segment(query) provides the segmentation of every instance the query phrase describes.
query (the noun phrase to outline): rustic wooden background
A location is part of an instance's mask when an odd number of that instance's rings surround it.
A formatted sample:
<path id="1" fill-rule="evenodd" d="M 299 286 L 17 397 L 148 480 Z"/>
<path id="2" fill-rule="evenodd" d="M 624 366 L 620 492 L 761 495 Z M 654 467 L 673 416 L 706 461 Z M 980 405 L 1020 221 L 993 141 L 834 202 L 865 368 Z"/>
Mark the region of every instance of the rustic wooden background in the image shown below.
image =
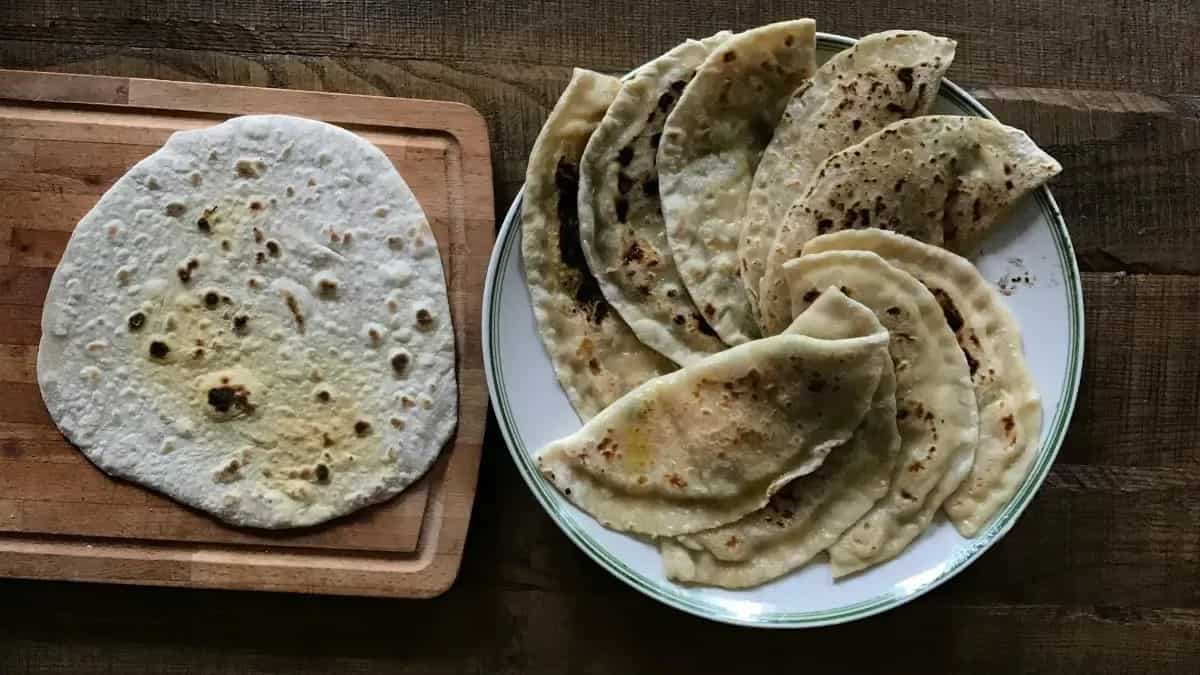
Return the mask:
<path id="1" fill-rule="evenodd" d="M 1087 308 L 1087 357 L 1073 428 L 1047 483 L 1012 533 L 957 579 L 904 608 L 846 627 L 802 632 L 766 632 L 720 626 L 666 609 L 626 588 L 579 553 L 540 510 L 518 477 L 494 428 L 485 441 L 482 477 L 462 574 L 456 586 L 439 600 L 406 602 L 0 581 L 0 673 L 174 672 L 179 673 L 323 672 L 502 673 L 718 672 L 832 666 L 842 671 L 1200 672 L 1200 47 L 1200 4 L 1189 0 L 967 0 L 896 3 L 885 0 L 736 3 L 687 0 L 496 3 L 381 2 L 0 0 L 0 66 L 456 100 L 475 106 L 489 121 L 498 220 L 521 183 L 527 151 L 573 65 L 620 72 L 689 37 L 798 16 L 815 16 L 820 29 L 852 36 L 887 28 L 921 28 L 960 40 L 950 77 L 971 89 L 1005 121 L 1024 128 L 1066 167 L 1054 187 L 1080 256 Z"/>

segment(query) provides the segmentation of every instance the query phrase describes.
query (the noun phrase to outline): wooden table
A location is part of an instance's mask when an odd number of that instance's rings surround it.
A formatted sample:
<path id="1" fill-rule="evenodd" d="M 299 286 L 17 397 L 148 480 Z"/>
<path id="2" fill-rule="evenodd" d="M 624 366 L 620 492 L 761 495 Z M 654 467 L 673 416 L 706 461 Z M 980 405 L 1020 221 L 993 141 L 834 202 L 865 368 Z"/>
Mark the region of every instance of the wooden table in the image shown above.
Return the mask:
<path id="1" fill-rule="evenodd" d="M 1200 6 L 1193 2 L 982 0 L 924 3 L 818 1 L 733 4 L 684 0 L 517 3 L 485 11 L 463 2 L 234 2 L 47 1 L 0 3 L 0 66 L 457 100 L 476 106 L 486 116 L 492 141 L 498 219 L 518 189 L 533 139 L 574 65 L 620 72 L 689 37 L 807 14 L 824 30 L 853 36 L 893 27 L 921 28 L 960 40 L 950 77 L 974 91 L 1002 120 L 1024 128 L 1065 165 L 1053 188 L 1071 229 L 1084 279 L 1088 352 L 1074 425 L 1048 481 L 1013 532 L 962 575 L 907 607 L 841 628 L 800 632 L 753 631 L 717 625 L 664 608 L 623 586 L 576 550 L 538 507 L 513 469 L 496 429 L 488 429 L 479 493 L 461 577 L 449 594 L 432 601 L 389 601 L 0 581 L 0 673 L 175 672 L 183 673 L 318 672 L 506 673 L 715 672 L 797 669 L 1045 672 L 1197 672 L 1200 668 L 1200 137 Z"/>

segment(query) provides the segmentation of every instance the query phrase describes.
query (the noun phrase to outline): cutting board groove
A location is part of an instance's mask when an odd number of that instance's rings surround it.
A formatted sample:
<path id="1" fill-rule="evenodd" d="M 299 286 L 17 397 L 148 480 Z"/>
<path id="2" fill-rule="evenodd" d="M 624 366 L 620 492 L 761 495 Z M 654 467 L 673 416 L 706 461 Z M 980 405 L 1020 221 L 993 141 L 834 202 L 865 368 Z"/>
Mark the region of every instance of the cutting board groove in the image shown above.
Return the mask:
<path id="1" fill-rule="evenodd" d="M 0 554 L 0 576 L 407 597 L 431 596 L 445 590 L 457 574 L 476 483 L 486 410 L 479 336 L 483 278 L 494 235 L 490 161 L 486 127 L 476 111 L 458 103 L 149 80 L 0 70 L 0 339 Z M 35 367 L 41 308 L 51 276 L 74 227 L 111 184 L 178 130 L 210 126 L 234 114 L 287 113 L 336 123 L 376 143 L 393 162 L 423 205 L 437 239 L 446 271 L 458 351 L 460 423 L 456 434 L 427 476 L 393 500 L 316 528 L 277 533 L 233 528 L 153 492 L 104 475 L 54 429 L 38 392 Z"/>

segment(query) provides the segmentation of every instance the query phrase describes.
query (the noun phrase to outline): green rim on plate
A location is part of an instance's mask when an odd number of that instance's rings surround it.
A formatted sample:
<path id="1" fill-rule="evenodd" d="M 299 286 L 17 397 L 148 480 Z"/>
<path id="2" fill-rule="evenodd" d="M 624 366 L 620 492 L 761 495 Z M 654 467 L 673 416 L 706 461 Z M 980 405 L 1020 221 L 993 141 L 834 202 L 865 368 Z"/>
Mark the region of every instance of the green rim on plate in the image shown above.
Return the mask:
<path id="1" fill-rule="evenodd" d="M 1082 291 L 1073 250 L 1063 218 L 1048 188 L 1042 187 L 1033 194 L 1044 218 L 1053 225 L 1053 238 L 1065 279 L 1064 290 L 1069 311 L 1069 357 L 1058 406 L 1035 463 L 1016 494 L 987 527 L 950 559 L 919 576 L 918 580 L 865 600 L 833 609 L 807 612 L 734 611 L 728 606 L 691 597 L 679 587 L 649 579 L 613 556 L 563 510 L 562 502 L 553 488 L 541 478 L 511 413 L 504 371 L 495 347 L 499 342 L 501 298 L 507 289 L 497 279 L 507 267 L 510 256 L 519 249 L 521 193 L 515 199 L 504 219 L 488 270 L 484 292 L 485 312 L 482 336 L 490 398 L 500 428 L 518 470 L 545 510 L 570 539 L 603 567 L 634 588 L 666 604 L 701 617 L 732 624 L 760 627 L 797 628 L 835 624 L 864 618 L 899 605 L 930 590 L 959 573 L 1010 529 L 1045 479 L 1063 441 L 1074 407 L 1083 359 L 1083 328 Z M 955 84 L 944 80 L 939 95 L 960 109 L 963 114 L 996 119 L 985 107 Z M 851 38 L 819 33 L 818 50 L 837 52 L 855 43 Z"/>

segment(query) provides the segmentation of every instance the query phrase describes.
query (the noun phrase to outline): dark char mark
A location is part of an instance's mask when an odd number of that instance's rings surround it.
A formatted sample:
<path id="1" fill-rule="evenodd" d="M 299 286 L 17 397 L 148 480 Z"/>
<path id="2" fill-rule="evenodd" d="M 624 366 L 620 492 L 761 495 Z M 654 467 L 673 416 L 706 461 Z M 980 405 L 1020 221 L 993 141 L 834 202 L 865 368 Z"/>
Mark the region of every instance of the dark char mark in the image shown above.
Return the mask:
<path id="1" fill-rule="evenodd" d="M 938 301 L 949 326 L 956 335 L 960 332 L 964 324 L 964 320 L 951 299 L 945 291 L 939 288 L 931 288 L 930 290 Z"/>
<path id="2" fill-rule="evenodd" d="M 617 197 L 614 204 L 615 214 L 619 223 L 626 223 L 628 218 L 629 202 L 625 197 Z"/>
<path id="3" fill-rule="evenodd" d="M 979 362 L 965 346 L 962 334 L 962 330 L 965 324 L 961 314 L 947 293 L 939 288 L 930 288 L 942 309 L 943 313 L 948 325 L 954 333 L 969 367 L 970 374 L 974 376 L 978 370 Z"/>
<path id="4" fill-rule="evenodd" d="M 609 309 L 596 280 L 587 267 L 580 240 L 577 196 L 579 181 L 578 167 L 564 157 L 559 160 L 555 172 L 555 183 L 557 194 L 557 214 L 560 228 L 558 241 L 560 261 L 578 274 L 579 282 L 574 298 L 576 303 L 587 312 L 590 321 L 598 326 L 603 321 Z"/>
<path id="5" fill-rule="evenodd" d="M 618 192 L 623 195 L 629 192 L 634 183 L 633 179 L 628 177 L 621 171 L 618 175 Z"/>

